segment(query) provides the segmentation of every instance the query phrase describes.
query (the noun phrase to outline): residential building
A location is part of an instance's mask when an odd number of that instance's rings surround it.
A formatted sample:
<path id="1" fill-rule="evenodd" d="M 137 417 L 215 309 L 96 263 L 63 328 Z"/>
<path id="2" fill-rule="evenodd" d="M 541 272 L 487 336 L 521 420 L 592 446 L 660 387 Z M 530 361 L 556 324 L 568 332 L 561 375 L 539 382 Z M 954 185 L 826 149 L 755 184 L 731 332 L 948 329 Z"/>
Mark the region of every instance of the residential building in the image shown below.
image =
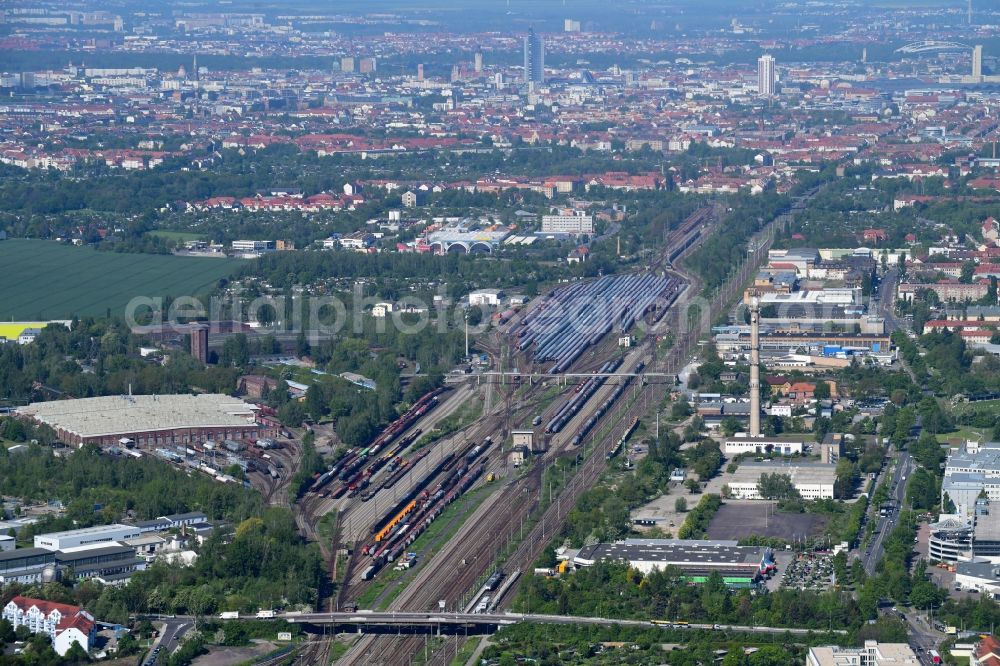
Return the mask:
<path id="1" fill-rule="evenodd" d="M 969 659 L 970 666 L 1000 666 L 1000 641 L 990 635 L 985 635 L 978 641 L 973 649 Z"/>
<path id="2" fill-rule="evenodd" d="M 978 301 L 988 294 L 989 286 L 988 282 L 975 282 L 968 284 L 949 280 L 935 283 L 901 283 L 897 289 L 898 297 L 905 301 L 912 301 L 920 291 L 925 290 L 934 292 L 942 302 L 949 302 Z"/>
<path id="3" fill-rule="evenodd" d="M 88 612 L 79 607 L 44 600 L 25 597 L 19 595 L 12 598 L 2 610 L 2 619 L 8 620 L 15 629 L 23 625 L 33 633 L 44 633 L 50 637 L 54 650 L 61 656 L 65 656 L 75 642 L 87 653 L 93 645 L 96 637 L 96 623 L 94 617 Z"/>
<path id="4" fill-rule="evenodd" d="M 775 71 L 775 61 L 774 57 L 768 54 L 764 54 L 758 60 L 758 94 L 763 97 L 770 97 L 774 95 L 776 78 Z"/>

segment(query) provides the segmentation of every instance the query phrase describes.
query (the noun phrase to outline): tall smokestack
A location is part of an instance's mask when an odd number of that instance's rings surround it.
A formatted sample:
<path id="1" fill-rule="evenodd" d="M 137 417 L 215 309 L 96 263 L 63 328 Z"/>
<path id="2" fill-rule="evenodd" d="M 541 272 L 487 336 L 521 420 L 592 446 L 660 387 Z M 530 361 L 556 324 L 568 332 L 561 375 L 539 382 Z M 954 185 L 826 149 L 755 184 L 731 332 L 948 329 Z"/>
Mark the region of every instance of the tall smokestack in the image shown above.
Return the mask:
<path id="1" fill-rule="evenodd" d="M 760 437 L 760 399 L 759 352 L 760 348 L 759 341 L 759 327 L 760 303 L 758 293 L 753 291 L 750 298 L 751 349 L 750 386 L 750 437 Z"/>

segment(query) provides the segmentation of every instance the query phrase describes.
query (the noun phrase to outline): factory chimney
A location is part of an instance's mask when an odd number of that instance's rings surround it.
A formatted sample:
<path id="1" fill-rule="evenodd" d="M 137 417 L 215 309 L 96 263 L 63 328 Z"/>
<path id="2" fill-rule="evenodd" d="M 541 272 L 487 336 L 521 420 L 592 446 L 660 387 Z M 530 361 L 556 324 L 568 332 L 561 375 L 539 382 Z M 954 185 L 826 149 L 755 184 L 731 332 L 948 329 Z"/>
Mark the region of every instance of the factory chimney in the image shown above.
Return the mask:
<path id="1" fill-rule="evenodd" d="M 760 303 L 758 292 L 752 291 L 750 297 L 751 352 L 750 383 L 750 437 L 760 437 L 760 373 L 759 369 L 760 359 L 759 327 Z"/>

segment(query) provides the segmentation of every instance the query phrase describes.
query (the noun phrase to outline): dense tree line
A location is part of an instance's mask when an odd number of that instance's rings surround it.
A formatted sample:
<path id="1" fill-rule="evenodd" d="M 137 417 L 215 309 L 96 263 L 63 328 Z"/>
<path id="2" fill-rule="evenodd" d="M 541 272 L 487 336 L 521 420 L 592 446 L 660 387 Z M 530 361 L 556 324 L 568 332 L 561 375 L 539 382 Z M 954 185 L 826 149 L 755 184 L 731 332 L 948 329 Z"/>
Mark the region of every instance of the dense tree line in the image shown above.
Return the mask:
<path id="1" fill-rule="evenodd" d="M 747 243 L 753 235 L 789 207 L 790 201 L 787 196 L 773 193 L 765 193 L 757 196 L 741 195 L 733 201 L 729 212 L 721 219 L 719 226 L 726 233 L 716 233 L 707 238 L 685 261 L 686 265 L 698 274 L 707 289 L 715 289 L 723 284 L 742 261 L 746 259 Z"/>
<path id="2" fill-rule="evenodd" d="M 698 504 L 687 516 L 678 533 L 678 537 L 682 539 L 700 539 L 707 538 L 708 529 L 712 519 L 721 507 L 722 503 L 720 495 L 708 494 L 701 498 Z"/>
<path id="3" fill-rule="evenodd" d="M 617 664 L 696 666 L 717 662 L 724 666 L 791 666 L 804 662 L 806 648 L 798 638 L 794 643 L 786 640 L 765 641 L 758 636 L 687 630 L 667 630 L 660 628 L 640 628 L 615 625 L 609 627 L 554 625 L 520 623 L 499 629 L 482 656 L 484 660 L 504 666 L 514 666 L 518 663 L 537 663 L 543 666 L 560 666 L 568 663 L 590 666 Z M 828 636 L 816 636 L 813 640 L 829 643 L 838 639 Z M 678 642 L 684 646 L 665 651 L 663 645 Z M 745 652 L 746 647 L 754 647 L 750 655 Z M 727 654 L 720 658 L 720 650 Z"/>
<path id="4" fill-rule="evenodd" d="M 690 622 L 810 628 L 819 629 L 853 627 L 859 624 L 858 606 L 849 593 L 837 591 L 819 593 L 784 590 L 763 594 L 754 594 L 749 590 L 728 589 L 718 573 L 712 573 L 704 584 L 693 586 L 673 567 L 644 574 L 621 563 L 599 562 L 593 566 L 581 569 L 569 576 L 555 578 L 531 577 L 523 583 L 515 605 L 520 611 L 538 613 L 568 613 L 581 616 L 639 619 L 685 620 Z"/>
<path id="5" fill-rule="evenodd" d="M 265 508 L 258 493 L 234 484 L 221 484 L 197 473 L 189 476 L 161 461 L 104 455 L 94 447 L 84 447 L 68 458 L 57 458 L 34 444 L 27 452 L 12 455 L 0 446 L 0 493 L 26 500 L 61 500 L 67 505 L 64 517 L 46 518 L 22 531 L 19 539 L 30 539 L 32 534 L 121 521 L 129 518 L 146 519 L 177 512 L 202 511 L 211 519 L 228 525 L 217 530 L 203 545 L 194 547 L 199 556 L 192 567 L 159 563 L 135 575 L 125 587 L 102 587 L 89 581 L 70 588 L 71 580 L 44 586 L 15 586 L 5 591 L 82 604 L 103 621 L 127 623 L 130 614 L 147 612 L 210 615 L 221 609 L 247 611 L 289 604 L 313 605 L 325 575 L 317 546 L 303 542 L 287 509 Z"/>
<path id="6" fill-rule="evenodd" d="M 102 320 L 84 319 L 73 322 L 71 331 L 60 325 L 50 325 L 29 345 L 0 345 L 0 402 L 23 404 L 39 398 L 70 397 L 82 398 L 103 395 L 127 394 L 130 389 L 137 394 L 187 393 L 195 385 L 205 391 L 228 393 L 234 389 L 239 370 L 234 368 L 204 367 L 184 352 L 172 353 L 170 362 L 163 365 L 141 358 L 138 351 L 143 338 L 132 334 L 121 320 Z"/>

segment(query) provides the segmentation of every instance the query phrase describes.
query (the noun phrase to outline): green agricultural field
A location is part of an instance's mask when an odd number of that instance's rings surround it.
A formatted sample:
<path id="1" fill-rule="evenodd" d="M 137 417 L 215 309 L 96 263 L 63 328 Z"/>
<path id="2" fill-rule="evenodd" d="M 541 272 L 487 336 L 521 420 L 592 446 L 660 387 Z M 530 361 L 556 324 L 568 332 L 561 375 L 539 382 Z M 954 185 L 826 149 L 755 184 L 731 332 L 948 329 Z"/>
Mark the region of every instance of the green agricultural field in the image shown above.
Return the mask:
<path id="1" fill-rule="evenodd" d="M 67 319 L 76 316 L 104 316 L 108 311 L 121 316 L 131 298 L 191 295 L 202 295 L 214 288 L 219 280 L 232 274 L 243 263 L 237 260 L 178 257 L 167 255 L 128 254 L 98 251 L 88 247 L 75 247 L 50 241 L 10 239 L 0 243 L 0 320 L 30 320 Z"/>

